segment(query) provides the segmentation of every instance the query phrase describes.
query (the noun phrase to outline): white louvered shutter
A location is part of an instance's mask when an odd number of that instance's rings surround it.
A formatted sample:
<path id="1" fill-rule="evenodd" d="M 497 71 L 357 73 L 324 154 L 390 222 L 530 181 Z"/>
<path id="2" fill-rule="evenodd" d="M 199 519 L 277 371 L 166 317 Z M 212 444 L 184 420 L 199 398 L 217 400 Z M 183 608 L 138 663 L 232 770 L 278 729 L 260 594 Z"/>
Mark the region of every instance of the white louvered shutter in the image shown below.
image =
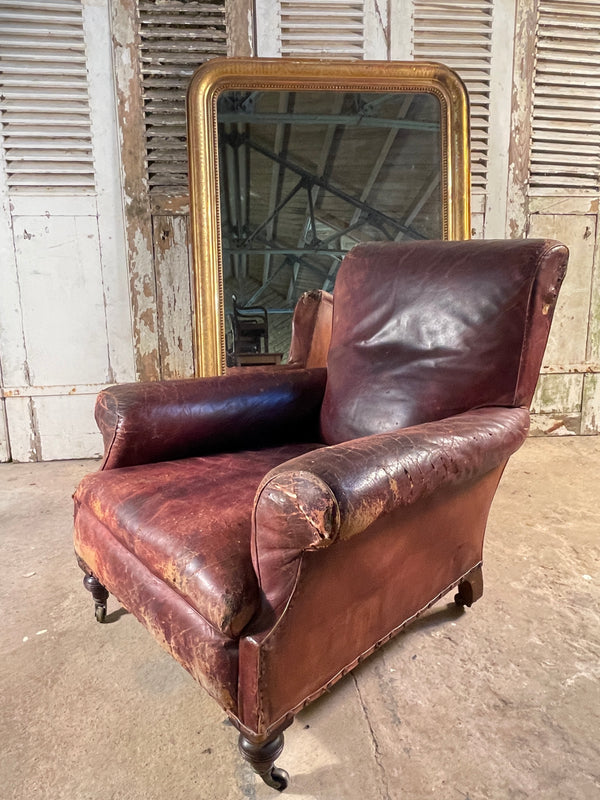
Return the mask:
<path id="1" fill-rule="evenodd" d="M 297 2 L 297 0 L 280 0 L 281 55 L 285 57 L 317 57 L 362 59 L 364 55 L 364 2 L 348 2 L 344 0 L 323 0 L 314 2 Z"/>
<path id="2" fill-rule="evenodd" d="M 565 190 L 598 190 L 600 186 L 600 74 L 597 67 L 600 62 L 600 5 L 597 0 L 580 0 L 574 3 L 563 0 L 541 0 L 539 10 L 539 15 L 533 109 L 530 178 L 530 189 L 561 188 Z"/>
<path id="3" fill-rule="evenodd" d="M 212 57 L 227 55 L 225 17 L 225 1 L 203 2 L 192 2 L 172 0 L 139 0 L 140 37 L 140 54 L 142 70 L 149 187 L 153 194 L 181 194 L 187 192 L 187 168 L 185 98 L 187 86 L 194 71 L 201 64 Z"/>
<path id="4" fill-rule="evenodd" d="M 7 181 L 10 192 L 36 193 L 54 190 L 71 193 L 93 193 L 95 188 L 87 84 L 86 62 L 81 1 L 77 0 L 48 0 L 41 2 L 0 0 L 0 120 L 7 167 Z"/>
<path id="5" fill-rule="evenodd" d="M 471 104 L 471 184 L 474 192 L 484 192 L 487 184 L 490 104 L 493 0 L 463 0 L 459 3 L 443 0 L 414 0 L 414 58 L 439 61 L 456 71 L 466 84 Z"/>

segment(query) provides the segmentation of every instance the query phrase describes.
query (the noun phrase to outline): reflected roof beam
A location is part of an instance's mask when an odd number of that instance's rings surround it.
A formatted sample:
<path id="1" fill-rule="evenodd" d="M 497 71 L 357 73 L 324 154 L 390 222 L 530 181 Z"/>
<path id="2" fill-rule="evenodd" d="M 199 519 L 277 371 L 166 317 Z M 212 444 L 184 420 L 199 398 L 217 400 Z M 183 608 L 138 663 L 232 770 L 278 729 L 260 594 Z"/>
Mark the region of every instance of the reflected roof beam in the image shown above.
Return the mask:
<path id="1" fill-rule="evenodd" d="M 398 229 L 411 239 L 426 239 L 423 235 L 414 230 L 407 227 L 396 219 L 351 195 L 324 179 L 313 174 L 285 158 L 274 153 L 254 140 L 249 139 L 250 146 L 267 157 L 283 165 L 288 169 L 298 175 L 305 178 L 315 185 L 325 190 L 358 209 L 362 210 L 371 217 L 373 222 L 376 218 L 379 224 L 386 223 Z"/>
<path id="2" fill-rule="evenodd" d="M 273 124 L 316 125 L 389 128 L 404 130 L 439 133 L 440 129 L 439 123 L 413 120 L 370 117 L 358 115 L 332 114 L 319 114 L 263 112 L 254 113 L 251 115 L 238 112 L 219 112 L 219 122 L 231 122 L 259 124 Z"/>

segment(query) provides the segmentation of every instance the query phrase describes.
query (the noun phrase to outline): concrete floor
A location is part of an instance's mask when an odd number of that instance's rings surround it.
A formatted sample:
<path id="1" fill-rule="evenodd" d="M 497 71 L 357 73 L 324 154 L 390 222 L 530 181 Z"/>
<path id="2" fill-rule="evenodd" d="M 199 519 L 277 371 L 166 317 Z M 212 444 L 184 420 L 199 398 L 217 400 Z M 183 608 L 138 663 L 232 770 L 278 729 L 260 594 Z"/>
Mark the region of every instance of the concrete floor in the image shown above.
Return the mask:
<path id="1" fill-rule="evenodd" d="M 464 613 L 444 600 L 298 717 L 286 736 L 286 747 L 279 763 L 293 775 L 286 797 L 326 800 L 485 800 L 590 800 L 600 798 L 600 543 L 600 438 L 530 439 L 509 465 L 492 511 L 487 535 L 484 598 Z M 0 465 L 0 600 L 1 620 L 0 799 L 5 800 L 219 800 L 276 798 L 278 794 L 259 783 L 237 754 L 236 734 L 217 706 L 130 616 L 109 600 L 109 625 L 98 625 L 72 555 L 70 494 L 81 476 L 97 467 L 95 461 Z"/>

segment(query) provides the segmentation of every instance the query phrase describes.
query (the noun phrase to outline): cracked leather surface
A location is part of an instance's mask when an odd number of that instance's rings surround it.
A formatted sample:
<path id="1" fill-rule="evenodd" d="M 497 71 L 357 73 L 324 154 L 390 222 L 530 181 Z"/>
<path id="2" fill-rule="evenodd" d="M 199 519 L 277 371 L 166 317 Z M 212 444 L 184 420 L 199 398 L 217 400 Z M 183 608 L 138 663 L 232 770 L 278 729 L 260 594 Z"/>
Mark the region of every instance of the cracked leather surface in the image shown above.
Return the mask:
<path id="1" fill-rule="evenodd" d="M 258 608 L 258 587 L 250 556 L 251 514 L 255 494 L 262 476 L 273 467 L 320 445 L 296 444 L 256 451 L 214 455 L 105 471 L 89 475 L 82 481 L 75 495 L 76 511 L 75 526 L 79 529 L 81 508 L 88 509 L 120 543 L 155 575 L 177 592 L 212 625 L 227 636 L 236 637 Z"/>
<path id="2" fill-rule="evenodd" d="M 238 651 L 238 641 L 226 636 L 215 629 L 180 595 L 154 574 L 119 542 L 97 518 L 91 508 L 80 507 L 75 528 L 75 549 L 89 569 L 118 601 L 144 625 L 152 635 L 215 699 L 225 709 L 237 713 Z"/>
<path id="3" fill-rule="evenodd" d="M 540 240 L 380 243 L 357 246 L 346 256 L 336 278 L 333 330 L 329 353 L 327 386 L 321 414 L 322 438 L 329 444 L 443 418 L 483 405 L 529 406 L 537 379 L 557 294 L 566 268 L 568 249 L 556 242 Z M 378 280 L 369 279 L 374 271 Z"/>
<path id="4" fill-rule="evenodd" d="M 102 469 L 108 469 L 189 457 L 222 451 L 258 448 L 285 443 L 318 440 L 318 415 L 325 385 L 326 371 L 322 369 L 250 370 L 211 378 L 165 381 L 119 385 L 107 388 L 99 394 L 96 404 L 96 420 L 103 436 L 105 451 Z"/>
<path id="5" fill-rule="evenodd" d="M 322 548 L 339 538 L 346 539 L 356 535 L 395 510 L 426 502 L 428 497 L 443 488 L 458 485 L 467 486 L 501 464 L 521 446 L 528 432 L 529 416 L 527 409 L 486 408 L 472 411 L 445 420 L 427 423 L 402 430 L 367 437 L 309 452 L 275 468 L 265 477 L 257 496 L 253 528 L 253 560 L 261 587 L 274 607 L 280 607 L 290 593 L 295 574 L 296 561 L 304 551 Z"/>

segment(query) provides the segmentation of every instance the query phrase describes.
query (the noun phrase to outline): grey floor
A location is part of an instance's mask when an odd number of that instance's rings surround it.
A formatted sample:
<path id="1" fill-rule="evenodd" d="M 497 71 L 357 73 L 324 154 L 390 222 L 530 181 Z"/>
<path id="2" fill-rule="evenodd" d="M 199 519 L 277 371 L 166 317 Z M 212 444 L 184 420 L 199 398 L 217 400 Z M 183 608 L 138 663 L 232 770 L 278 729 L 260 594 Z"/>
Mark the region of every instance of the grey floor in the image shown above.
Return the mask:
<path id="1" fill-rule="evenodd" d="M 279 763 L 293 775 L 286 797 L 326 800 L 456 800 L 590 800 L 600 798 L 600 438 L 530 439 L 510 463 L 491 513 L 486 542 L 484 598 L 471 609 L 460 613 L 445 599 L 297 718 L 286 737 L 286 747 Z M 97 466 L 95 461 L 0 465 L 0 602 L 1 624 L 0 667 L 0 798 L 19 800 L 195 800 L 278 797 L 277 793 L 260 784 L 237 756 L 235 732 L 217 706 L 115 601 L 109 606 L 110 624 L 98 626 L 73 558 L 70 539 L 70 495 L 80 477 Z"/>

